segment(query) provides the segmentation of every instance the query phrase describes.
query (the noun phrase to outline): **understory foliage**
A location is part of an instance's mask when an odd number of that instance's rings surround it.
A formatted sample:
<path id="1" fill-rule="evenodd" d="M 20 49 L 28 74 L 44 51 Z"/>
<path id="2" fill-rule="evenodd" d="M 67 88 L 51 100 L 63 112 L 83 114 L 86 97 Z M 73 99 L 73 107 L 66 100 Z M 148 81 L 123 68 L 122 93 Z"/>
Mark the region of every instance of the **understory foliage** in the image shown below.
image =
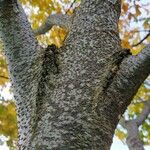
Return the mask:
<path id="1" fill-rule="evenodd" d="M 131 49 L 132 54 L 136 54 L 140 52 L 142 48 L 144 48 L 145 44 L 150 43 L 150 36 L 147 35 L 150 34 L 150 16 L 150 12 L 149 8 L 150 6 L 150 2 L 146 1 L 138 0 L 122 0 L 122 4 L 121 15 L 119 23 L 119 27 L 120 35 L 122 42 L 122 47 Z M 80 0 L 39 0 L 41 1 L 33 0 L 20 0 L 27 15 L 33 29 L 39 28 L 50 14 L 61 13 L 69 15 L 73 15 L 74 11 L 79 10 Z M 17 139 L 17 131 L 15 105 L 12 100 L 7 101 L 7 98 L 3 98 L 1 94 L 0 99 L 1 99 L 0 106 L 0 135 L 5 135 L 8 139 L 7 144 L 11 149 L 15 149 L 15 142 Z M 137 117 L 141 113 L 143 109 L 143 105 L 142 101 L 150 100 L 150 79 L 147 79 L 143 84 L 134 98 L 131 104 L 124 115 L 125 119 L 133 119 Z M 68 31 L 57 26 L 54 26 L 50 31 L 43 35 L 37 36 L 39 43 L 44 47 L 51 44 L 55 44 L 59 47 L 61 47 L 67 35 Z M 7 66 L 2 49 L 2 44 L 0 41 L 0 85 L 3 90 L 9 82 Z M 144 124 L 140 128 L 140 136 L 144 143 L 145 144 L 150 144 L 150 115 L 146 120 Z M 124 142 L 127 135 L 125 130 L 119 126 L 116 130 L 116 136 Z"/>

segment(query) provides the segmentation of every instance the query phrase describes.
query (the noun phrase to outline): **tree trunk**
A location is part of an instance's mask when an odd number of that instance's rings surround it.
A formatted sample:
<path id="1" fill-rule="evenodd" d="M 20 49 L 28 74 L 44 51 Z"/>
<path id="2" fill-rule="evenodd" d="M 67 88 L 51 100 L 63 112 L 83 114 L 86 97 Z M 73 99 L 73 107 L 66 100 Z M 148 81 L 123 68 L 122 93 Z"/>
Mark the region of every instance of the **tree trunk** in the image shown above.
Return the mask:
<path id="1" fill-rule="evenodd" d="M 57 50 L 57 55 L 54 51 L 52 46 L 48 49 L 44 49 L 39 46 L 36 40 L 25 15 L 21 7 L 16 0 L 0 0 L 0 35 L 3 41 L 6 55 L 9 67 L 10 75 L 14 91 L 17 107 L 19 131 L 19 135 L 18 150 L 39 150 L 62 149 L 99 149 L 106 150 L 110 149 L 114 132 L 119 120 L 119 116 L 124 112 L 140 85 L 150 72 L 149 64 L 149 46 L 142 51 L 138 56 L 130 56 L 128 51 L 121 48 L 118 30 L 118 21 L 120 13 L 120 0 L 83 0 L 79 9 L 74 17 L 70 33 L 63 47 Z M 141 70 L 143 73 L 141 76 Z"/>

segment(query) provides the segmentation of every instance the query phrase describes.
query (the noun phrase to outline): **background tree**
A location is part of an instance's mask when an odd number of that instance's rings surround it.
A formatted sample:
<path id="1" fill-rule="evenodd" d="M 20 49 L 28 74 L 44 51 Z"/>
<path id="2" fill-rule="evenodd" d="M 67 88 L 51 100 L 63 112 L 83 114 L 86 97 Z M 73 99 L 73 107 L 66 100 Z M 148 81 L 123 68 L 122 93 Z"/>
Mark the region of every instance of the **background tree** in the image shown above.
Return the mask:
<path id="1" fill-rule="evenodd" d="M 138 18 L 141 14 L 142 17 L 141 9 L 148 11 L 145 6 L 143 6 L 136 1 L 132 2 L 134 3 L 129 3 L 125 0 L 122 4 L 122 16 L 119 23 L 121 29 L 124 27 L 123 30 L 119 30 L 122 38 L 122 46 L 131 49 L 133 45 L 133 53 L 135 54 L 137 53 L 144 47 L 143 40 L 138 39 L 144 35 L 138 30 L 142 27 L 134 29 L 136 28 L 130 29 L 131 28 L 126 28 L 127 23 L 129 25 L 133 20 L 138 22 Z M 29 16 L 29 19 L 32 24 L 33 29 L 39 28 L 38 30 L 35 30 L 36 34 L 42 34 L 38 31 L 43 30 L 43 27 L 48 27 L 44 32 L 44 33 L 49 29 L 51 28 L 51 24 L 45 24 L 48 26 L 42 26 L 42 28 L 40 28 L 39 27 L 46 19 L 48 15 L 55 11 L 58 13 L 62 12 L 63 13 L 67 14 L 71 14 L 73 9 L 77 6 L 78 6 L 78 4 L 74 5 L 73 3 L 68 1 L 64 1 L 65 5 L 60 4 L 59 2 L 45 1 L 40 2 L 32 1 L 22 1 L 24 6 L 25 6 L 25 10 L 29 10 L 27 12 Z M 39 36 L 38 39 L 42 46 L 53 43 L 57 45 L 59 47 L 61 46 L 67 32 L 67 31 L 57 27 L 54 27 L 50 32 L 45 35 Z M 145 36 L 147 38 L 142 38 L 148 40 L 149 42 L 149 23 L 148 24 L 149 18 L 143 18 L 142 21 L 144 29 L 144 30 L 141 31 L 148 32 Z M 3 84 L 6 80 L 7 82 L 7 71 L 4 71 L 5 69 L 2 71 L 5 72 L 1 75 L 2 83 Z M 132 106 L 139 110 L 139 114 L 140 113 L 143 106 L 143 104 L 139 104 L 141 105 Z M 119 129 L 116 134 L 122 138 L 126 137 L 125 136 L 125 134 L 123 134 Z M 147 134 L 146 138 L 141 134 L 144 140 L 146 139 L 145 143 L 148 142 L 148 135 L 150 134 Z M 130 115 L 130 112 L 129 114 L 131 118 L 135 115 Z M 144 129 L 147 129 L 150 126 L 147 125 L 148 127 Z M 135 12 L 133 12 L 133 9 L 135 9 Z M 145 100 L 149 100 L 149 96 L 148 98 Z M 57 23 L 61 23 L 59 22 L 54 22 Z M 132 110 L 132 107 L 129 109 Z M 57 25 L 61 25 L 63 24 L 59 24 Z M 119 135 L 123 135 L 122 137 Z M 139 101 L 142 103 L 144 102 Z M 66 23 L 65 26 L 66 28 Z"/>

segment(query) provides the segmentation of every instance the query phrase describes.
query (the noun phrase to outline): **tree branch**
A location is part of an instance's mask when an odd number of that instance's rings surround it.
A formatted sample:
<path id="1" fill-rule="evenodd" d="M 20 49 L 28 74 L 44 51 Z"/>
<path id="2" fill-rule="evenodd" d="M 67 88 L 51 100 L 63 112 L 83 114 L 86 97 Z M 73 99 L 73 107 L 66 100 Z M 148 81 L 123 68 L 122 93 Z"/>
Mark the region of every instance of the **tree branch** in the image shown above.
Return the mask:
<path id="1" fill-rule="evenodd" d="M 39 28 L 34 31 L 34 32 L 36 36 L 39 35 L 44 34 L 48 31 L 55 25 L 62 27 L 69 28 L 70 28 L 72 19 L 72 17 L 67 15 L 59 14 L 53 14 L 55 15 L 50 15 L 46 20 L 44 24 L 39 27 Z"/>
<path id="2" fill-rule="evenodd" d="M 141 41 L 136 44 L 132 45 L 132 47 L 135 47 L 139 45 L 150 36 L 150 31 Z"/>
<path id="3" fill-rule="evenodd" d="M 130 103 L 133 97 L 136 93 L 138 89 L 143 82 L 149 74 L 150 72 L 150 45 L 149 45 L 143 49 L 138 55 L 134 56 L 129 56 L 128 58 L 124 59 L 121 65 L 120 66 L 120 70 L 117 72 L 115 77 L 114 78 L 112 83 L 108 89 L 107 92 L 108 99 L 113 101 L 118 104 L 119 114 L 117 115 L 123 114 L 127 107 Z"/>
<path id="4" fill-rule="evenodd" d="M 144 150 L 143 144 L 139 137 L 138 131 L 138 127 L 145 121 L 148 116 L 150 112 L 150 101 L 146 101 L 141 103 L 144 103 L 144 107 L 142 113 L 135 119 L 127 121 L 123 118 L 122 117 L 119 123 L 123 126 L 123 127 L 127 129 L 128 136 L 126 140 L 128 146 L 130 150 Z"/>
<path id="5" fill-rule="evenodd" d="M 67 10 L 65 14 L 67 14 L 71 8 L 72 8 L 76 1 L 77 0 L 74 0 L 71 4 L 69 8 Z"/>
<path id="6" fill-rule="evenodd" d="M 138 116 L 135 120 L 138 126 L 139 126 L 143 123 L 150 113 L 150 101 L 144 101 L 146 102 L 142 102 L 144 103 L 144 107 L 142 112 L 139 117 Z"/>
<path id="7" fill-rule="evenodd" d="M 24 147 L 29 144 L 32 135 L 35 117 L 36 107 L 36 103 L 38 88 L 39 81 L 41 77 L 42 63 L 42 58 L 41 48 L 36 40 L 33 32 L 25 14 L 21 6 L 17 0 L 4 0 L 0 2 L 0 37 L 2 40 L 4 46 L 4 50 L 8 64 L 8 68 L 10 73 L 10 77 L 12 82 L 14 96 L 16 101 L 17 107 L 18 116 L 17 116 L 19 127 L 19 145 L 23 145 L 21 146 Z M 23 132 L 26 131 L 26 133 Z"/>

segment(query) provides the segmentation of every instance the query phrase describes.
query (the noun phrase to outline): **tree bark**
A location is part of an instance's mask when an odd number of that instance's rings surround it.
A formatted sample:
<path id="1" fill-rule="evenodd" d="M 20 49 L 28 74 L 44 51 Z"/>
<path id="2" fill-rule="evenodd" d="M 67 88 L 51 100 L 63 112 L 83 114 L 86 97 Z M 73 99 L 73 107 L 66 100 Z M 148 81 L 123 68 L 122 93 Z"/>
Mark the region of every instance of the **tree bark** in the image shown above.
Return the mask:
<path id="1" fill-rule="evenodd" d="M 55 47 L 51 46 L 50 48 L 45 50 L 38 45 L 33 32 L 21 7 L 17 0 L 0 0 L 0 35 L 3 41 L 14 91 L 17 107 L 19 131 L 19 136 L 18 149 L 23 150 L 39 150 L 62 149 L 101 149 L 106 150 L 110 149 L 115 128 L 119 120 L 119 115 L 123 114 L 140 85 L 148 75 L 150 71 L 149 64 L 150 66 L 150 48 L 148 47 L 140 54 L 136 56 L 130 56 L 128 51 L 122 50 L 119 37 L 118 28 L 118 21 L 120 14 L 120 1 L 114 0 L 83 0 L 79 9 L 73 19 L 70 33 L 63 47 L 54 51 Z M 124 87 L 129 86 L 130 91 Z M 143 71 L 142 77 L 140 75 L 141 71 Z M 55 59 L 57 59 L 57 64 Z"/>

